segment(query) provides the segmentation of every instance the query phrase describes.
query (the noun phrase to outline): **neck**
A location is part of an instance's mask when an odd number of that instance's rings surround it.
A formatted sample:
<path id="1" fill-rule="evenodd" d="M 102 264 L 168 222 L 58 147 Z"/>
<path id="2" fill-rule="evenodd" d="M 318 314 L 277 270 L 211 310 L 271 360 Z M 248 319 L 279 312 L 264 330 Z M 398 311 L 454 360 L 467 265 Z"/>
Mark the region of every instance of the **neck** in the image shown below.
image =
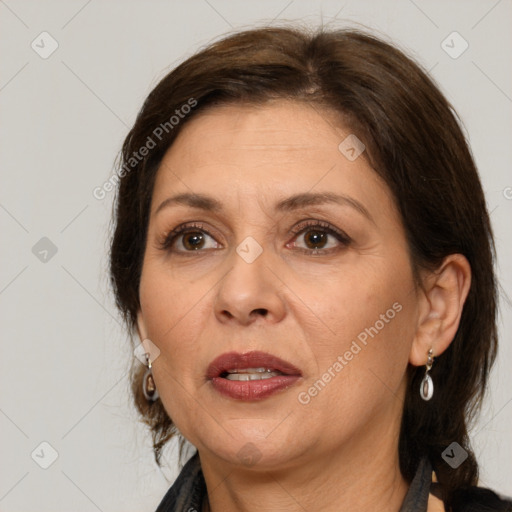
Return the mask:
<path id="1" fill-rule="evenodd" d="M 331 449 L 326 453 L 318 453 L 316 458 L 301 459 L 281 470 L 267 470 L 234 466 L 200 452 L 201 463 L 208 490 L 210 511 L 215 512 L 258 512 L 266 510 L 294 512 L 308 510 L 336 511 L 347 510 L 361 510 L 398 511 L 404 499 L 408 487 L 399 470 L 398 451 L 399 424 L 395 424 L 384 430 L 381 425 L 375 432 L 360 432 L 336 452 Z"/>

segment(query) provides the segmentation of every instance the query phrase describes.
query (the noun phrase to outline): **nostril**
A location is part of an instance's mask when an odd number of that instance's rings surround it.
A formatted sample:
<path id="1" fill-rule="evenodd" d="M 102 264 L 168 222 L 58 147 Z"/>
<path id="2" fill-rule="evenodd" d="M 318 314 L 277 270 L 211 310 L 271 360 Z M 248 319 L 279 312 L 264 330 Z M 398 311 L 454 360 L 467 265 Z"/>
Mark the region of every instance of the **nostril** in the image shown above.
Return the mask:
<path id="1" fill-rule="evenodd" d="M 268 310 L 263 308 L 257 308 L 259 309 L 255 309 L 251 312 L 262 316 L 266 316 L 268 314 Z"/>

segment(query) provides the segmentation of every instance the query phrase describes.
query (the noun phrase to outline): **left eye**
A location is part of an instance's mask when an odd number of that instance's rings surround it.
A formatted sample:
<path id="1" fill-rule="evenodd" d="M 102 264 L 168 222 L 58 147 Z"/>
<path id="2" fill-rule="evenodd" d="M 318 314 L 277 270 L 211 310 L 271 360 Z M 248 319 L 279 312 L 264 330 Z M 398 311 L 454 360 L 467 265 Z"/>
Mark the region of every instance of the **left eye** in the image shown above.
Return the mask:
<path id="1" fill-rule="evenodd" d="M 322 231 L 316 230 L 309 230 L 299 237 L 304 240 L 305 245 L 310 249 L 326 248 L 330 248 L 329 243 L 329 238 L 333 238 L 332 235 Z M 332 240 L 331 245 L 336 242 Z"/>
<path id="2" fill-rule="evenodd" d="M 312 225 L 304 228 L 299 231 L 291 243 L 294 247 L 306 251 L 311 251 L 315 252 L 321 250 L 325 251 L 338 248 L 341 246 L 347 246 L 350 242 L 350 238 L 341 232 L 338 232 L 331 227 L 319 225 Z"/>

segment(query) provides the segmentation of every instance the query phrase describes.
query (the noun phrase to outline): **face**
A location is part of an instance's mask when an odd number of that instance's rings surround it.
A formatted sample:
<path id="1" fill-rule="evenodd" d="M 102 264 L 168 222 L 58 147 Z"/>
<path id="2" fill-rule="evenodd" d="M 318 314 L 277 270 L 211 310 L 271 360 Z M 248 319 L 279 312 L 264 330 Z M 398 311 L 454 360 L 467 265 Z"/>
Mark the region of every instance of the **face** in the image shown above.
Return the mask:
<path id="1" fill-rule="evenodd" d="M 256 459 L 261 467 L 282 467 L 314 458 L 390 442 L 396 447 L 405 383 L 405 375 L 418 312 L 410 258 L 402 224 L 389 189 L 362 156 L 338 147 L 351 132 L 330 113 L 299 103 L 278 101 L 259 107 L 238 105 L 215 107 L 190 121 L 166 154 L 156 175 L 140 287 L 139 334 L 156 344 L 161 353 L 153 363 L 154 378 L 165 409 L 184 436 L 204 454 L 235 465 Z"/>

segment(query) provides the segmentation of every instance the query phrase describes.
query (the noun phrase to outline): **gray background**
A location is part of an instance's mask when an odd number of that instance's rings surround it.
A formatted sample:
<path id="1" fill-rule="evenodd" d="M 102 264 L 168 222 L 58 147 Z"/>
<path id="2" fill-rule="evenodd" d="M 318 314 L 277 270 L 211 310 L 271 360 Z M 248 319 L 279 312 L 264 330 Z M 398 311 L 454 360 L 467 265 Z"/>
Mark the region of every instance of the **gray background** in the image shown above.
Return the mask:
<path id="1" fill-rule="evenodd" d="M 504 293 L 511 295 L 512 132 L 511 1 L 305 1 L 297 0 L 229 2 L 225 0 L 197 0 L 184 2 L 75 0 L 67 1 L 0 0 L 1 73 L 0 78 L 2 185 L 0 191 L 0 225 L 2 232 L 0 280 L 2 351 L 0 361 L 0 511 L 153 511 L 176 474 L 176 445 L 170 445 L 164 456 L 169 466 L 160 471 L 153 462 L 149 438 L 130 403 L 127 375 L 132 349 L 115 310 L 106 275 L 108 228 L 113 192 L 100 202 L 91 193 L 111 175 L 114 158 L 147 93 L 169 69 L 201 47 L 229 31 L 263 23 L 299 20 L 310 25 L 355 26 L 362 24 L 392 38 L 429 71 L 462 117 L 483 181 L 496 234 L 500 277 Z M 472 431 L 474 445 L 482 465 L 481 484 L 512 495 L 512 360 L 510 304 L 501 301 L 501 350 L 483 415 Z M 44 60 L 30 45 L 34 40 L 39 52 L 49 52 L 52 42 L 43 30 L 59 43 L 56 51 Z M 464 53 L 453 59 L 464 43 L 458 36 L 444 41 L 455 30 L 470 46 Z M 50 463 L 53 449 L 59 456 L 46 470 L 39 466 Z M 46 236 L 58 250 L 53 256 L 48 242 Z"/>

